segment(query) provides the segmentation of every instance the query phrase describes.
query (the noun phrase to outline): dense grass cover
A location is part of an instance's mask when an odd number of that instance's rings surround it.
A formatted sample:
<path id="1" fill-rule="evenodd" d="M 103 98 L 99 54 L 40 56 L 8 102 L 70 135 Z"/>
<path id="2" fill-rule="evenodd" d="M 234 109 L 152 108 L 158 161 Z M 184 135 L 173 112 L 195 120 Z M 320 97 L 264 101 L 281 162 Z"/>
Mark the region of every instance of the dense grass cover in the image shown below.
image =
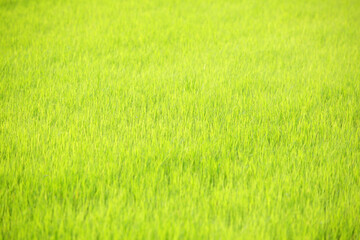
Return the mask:
<path id="1" fill-rule="evenodd" d="M 358 239 L 360 235 L 360 2 L 356 0 L 270 0 L 176 1 L 158 0 L 128 1 L 96 0 L 84 1 L 0 0 L 0 232 L 3 239 L 53 238 L 100 239 L 210 239 Z"/>

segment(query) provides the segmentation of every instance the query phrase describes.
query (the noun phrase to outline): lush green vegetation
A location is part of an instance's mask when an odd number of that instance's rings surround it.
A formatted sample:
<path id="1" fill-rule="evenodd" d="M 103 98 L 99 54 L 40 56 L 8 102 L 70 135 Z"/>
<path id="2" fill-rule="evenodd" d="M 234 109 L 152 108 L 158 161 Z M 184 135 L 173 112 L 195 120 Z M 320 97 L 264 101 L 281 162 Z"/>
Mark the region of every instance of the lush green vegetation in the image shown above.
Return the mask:
<path id="1" fill-rule="evenodd" d="M 324 239 L 358 239 L 360 235 L 360 1 L 342 0 L 186 1 L 151 0 L 135 1 L 96 0 L 84 1 L 0 0 L 0 232 L 3 239 L 53 238 L 176 239 Z"/>

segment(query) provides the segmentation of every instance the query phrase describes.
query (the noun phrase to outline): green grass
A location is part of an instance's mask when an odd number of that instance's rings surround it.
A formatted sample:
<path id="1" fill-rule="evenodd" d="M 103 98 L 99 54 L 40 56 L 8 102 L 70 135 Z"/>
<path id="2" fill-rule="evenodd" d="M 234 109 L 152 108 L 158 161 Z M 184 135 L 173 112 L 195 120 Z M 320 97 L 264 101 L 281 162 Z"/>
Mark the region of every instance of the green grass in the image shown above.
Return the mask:
<path id="1" fill-rule="evenodd" d="M 144 0 L 140 1 L 82 0 L 0 0 L 0 238 L 5 239 L 253 239 L 360 239 L 360 0 L 254 0 L 192 1 Z"/>

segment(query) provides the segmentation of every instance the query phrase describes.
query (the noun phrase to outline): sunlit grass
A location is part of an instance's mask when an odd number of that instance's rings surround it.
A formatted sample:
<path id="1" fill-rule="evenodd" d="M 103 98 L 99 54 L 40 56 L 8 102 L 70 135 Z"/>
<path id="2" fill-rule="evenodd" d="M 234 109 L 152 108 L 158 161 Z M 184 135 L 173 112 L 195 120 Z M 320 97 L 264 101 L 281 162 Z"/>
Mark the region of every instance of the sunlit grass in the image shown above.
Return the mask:
<path id="1" fill-rule="evenodd" d="M 0 239 L 53 238 L 96 239 L 190 239 L 359 239 L 360 232 L 360 1 L 285 0 L 245 1 L 226 0 L 220 1 L 115 1 L 110 0 L 70 1 L 0 0 Z"/>

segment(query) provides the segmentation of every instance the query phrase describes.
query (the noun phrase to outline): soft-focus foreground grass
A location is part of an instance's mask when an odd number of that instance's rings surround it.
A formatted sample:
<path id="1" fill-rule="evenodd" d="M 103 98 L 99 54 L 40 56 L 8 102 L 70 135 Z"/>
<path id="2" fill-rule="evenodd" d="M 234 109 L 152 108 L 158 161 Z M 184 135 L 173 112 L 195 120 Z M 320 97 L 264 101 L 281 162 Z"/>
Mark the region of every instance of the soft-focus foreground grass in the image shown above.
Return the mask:
<path id="1" fill-rule="evenodd" d="M 3 239 L 51 238 L 182 239 L 283 239 L 358 239 L 360 235 L 360 1 L 288 0 L 262 1 L 103 1 L 30 1 L 0 0 L 0 232 Z"/>

